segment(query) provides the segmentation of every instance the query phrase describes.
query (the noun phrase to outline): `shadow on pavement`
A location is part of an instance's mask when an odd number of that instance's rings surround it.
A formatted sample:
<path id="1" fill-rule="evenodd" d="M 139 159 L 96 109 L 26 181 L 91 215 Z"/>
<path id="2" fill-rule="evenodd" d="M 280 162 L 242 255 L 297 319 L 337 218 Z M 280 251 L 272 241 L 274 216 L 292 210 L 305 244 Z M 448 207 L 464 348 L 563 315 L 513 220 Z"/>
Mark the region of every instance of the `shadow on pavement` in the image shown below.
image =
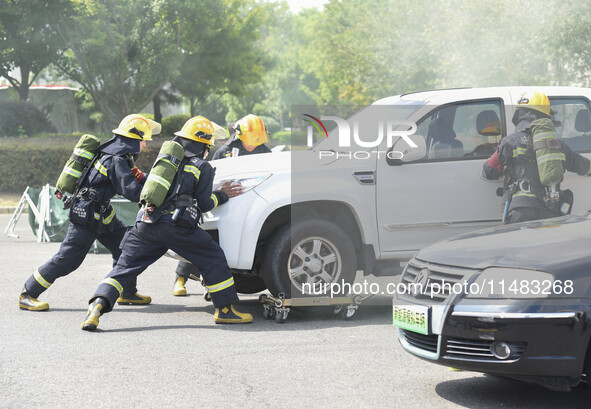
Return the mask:
<path id="1" fill-rule="evenodd" d="M 50 307 L 49 310 L 45 311 L 31 311 L 35 313 L 44 312 L 75 312 L 86 313 L 87 309 L 88 308 L 56 308 Z"/>
<path id="2" fill-rule="evenodd" d="M 145 305 L 116 305 L 113 310 L 113 312 L 133 312 L 155 314 L 182 312 L 213 312 L 214 308 L 213 306 L 186 306 L 175 304 L 168 304 L 152 303 Z"/>
<path id="3" fill-rule="evenodd" d="M 441 397 L 455 404 L 470 408 L 570 408 L 590 408 L 591 392 L 586 384 L 580 385 L 571 392 L 556 392 L 537 385 L 489 375 L 481 376 L 475 373 L 474 377 L 443 382 L 438 384 L 435 389 L 436 393 Z"/>
<path id="4" fill-rule="evenodd" d="M 202 329 L 211 328 L 211 325 L 159 325 L 155 326 L 136 327 L 128 328 L 124 328 L 104 330 L 99 328 L 93 332 L 95 333 L 117 333 L 138 332 L 158 330 L 167 330 L 190 329 Z"/>
<path id="5" fill-rule="evenodd" d="M 274 319 L 266 320 L 262 317 L 263 306 L 256 300 L 246 300 L 239 303 L 239 310 L 253 315 L 253 322 L 245 325 L 215 325 L 213 321 L 214 308 L 212 304 L 205 306 L 186 306 L 171 304 L 155 304 L 136 306 L 117 306 L 110 314 L 142 313 L 155 314 L 182 313 L 192 312 L 199 313 L 205 313 L 211 316 L 211 325 L 206 324 L 192 326 L 178 325 L 131 328 L 124 328 L 105 331 L 109 332 L 130 332 L 143 330 L 191 328 L 210 328 L 214 325 L 219 329 L 246 332 L 281 331 L 289 331 L 316 330 L 320 328 L 334 328 L 338 327 L 347 328 L 391 324 L 392 319 L 391 306 L 362 306 L 351 320 L 344 320 L 329 310 L 318 308 L 316 312 L 312 309 L 303 310 L 295 309 L 290 311 L 286 323 L 277 323 Z M 201 315 L 199 320 L 204 319 Z"/>

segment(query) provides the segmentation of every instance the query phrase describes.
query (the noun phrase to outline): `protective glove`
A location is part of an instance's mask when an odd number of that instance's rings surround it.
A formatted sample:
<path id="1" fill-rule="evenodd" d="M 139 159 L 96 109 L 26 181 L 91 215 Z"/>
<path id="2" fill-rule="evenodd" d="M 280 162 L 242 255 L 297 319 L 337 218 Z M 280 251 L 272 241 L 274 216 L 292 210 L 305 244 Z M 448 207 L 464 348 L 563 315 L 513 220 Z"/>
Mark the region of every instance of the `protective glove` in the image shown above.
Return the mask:
<path id="1" fill-rule="evenodd" d="M 496 152 L 485 162 L 493 169 L 498 172 L 502 172 L 502 166 L 500 162 L 500 160 L 498 156 L 498 151 L 494 151 Z"/>
<path id="2" fill-rule="evenodd" d="M 135 177 L 139 184 L 140 183 L 144 177 L 143 173 L 136 167 L 138 166 L 134 166 L 132 169 L 131 167 L 131 171 Z"/>

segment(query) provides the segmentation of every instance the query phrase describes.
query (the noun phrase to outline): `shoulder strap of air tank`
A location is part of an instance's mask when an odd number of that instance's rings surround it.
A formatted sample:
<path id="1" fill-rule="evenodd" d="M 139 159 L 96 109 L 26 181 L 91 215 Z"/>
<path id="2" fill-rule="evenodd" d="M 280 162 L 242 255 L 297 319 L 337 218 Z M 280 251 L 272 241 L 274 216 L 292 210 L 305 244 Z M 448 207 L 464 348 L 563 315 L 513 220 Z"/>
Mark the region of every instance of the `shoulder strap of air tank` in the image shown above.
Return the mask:
<path id="1" fill-rule="evenodd" d="M 102 153 L 98 152 L 94 157 L 84 169 L 81 175 L 78 179 L 72 196 L 65 200 L 64 201 L 64 210 L 68 209 L 72 206 L 74 199 L 79 195 L 82 184 L 87 177 L 89 172 L 94 166 L 94 165 L 99 158 L 102 157 Z"/>
<path id="2" fill-rule="evenodd" d="M 178 196 L 180 189 L 182 185 L 183 178 L 182 169 L 182 162 L 178 168 L 173 181 L 171 188 L 168 192 L 174 192 L 169 195 L 163 203 L 159 206 L 158 211 L 159 215 L 161 210 L 166 209 L 172 205 L 174 206 L 176 197 Z"/>

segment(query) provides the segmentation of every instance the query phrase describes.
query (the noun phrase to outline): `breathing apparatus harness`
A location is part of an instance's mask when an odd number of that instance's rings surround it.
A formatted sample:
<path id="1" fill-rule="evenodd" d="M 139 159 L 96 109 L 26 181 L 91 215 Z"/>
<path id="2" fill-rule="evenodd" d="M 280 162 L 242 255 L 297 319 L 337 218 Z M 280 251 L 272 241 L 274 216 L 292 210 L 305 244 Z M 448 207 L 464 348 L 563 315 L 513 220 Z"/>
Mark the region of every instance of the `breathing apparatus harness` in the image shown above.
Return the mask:
<path id="1" fill-rule="evenodd" d="M 202 213 L 198 206 L 198 201 L 192 196 L 193 190 L 185 194 L 178 194 L 183 183 L 184 174 L 179 167 L 174 180 L 174 184 L 172 190 L 173 192 L 159 207 L 143 205 L 143 212 L 142 222 L 147 223 L 155 223 L 163 214 L 172 213 L 172 224 L 178 226 L 190 229 L 195 229 L 202 220 Z M 182 217 L 187 211 L 191 220 L 195 220 L 195 223 L 191 223 L 187 219 Z"/>
<path id="2" fill-rule="evenodd" d="M 505 222 L 510 204 L 514 195 L 519 192 L 526 194 L 531 195 L 531 184 L 530 179 L 525 176 L 528 166 L 537 171 L 537 162 L 535 150 L 548 148 L 559 149 L 561 144 L 556 140 L 552 140 L 533 143 L 532 131 L 528 128 L 523 131 L 526 134 L 521 137 L 521 142 L 520 146 L 527 146 L 524 154 L 517 155 L 517 159 L 514 165 L 504 167 L 503 172 L 504 177 L 503 188 L 505 199 L 505 204 L 503 216 L 503 224 Z M 560 191 L 560 183 L 549 186 L 544 186 L 546 195 L 542 198 L 545 206 L 550 210 L 562 214 L 569 214 L 572 207 L 572 193 L 570 190 Z"/>

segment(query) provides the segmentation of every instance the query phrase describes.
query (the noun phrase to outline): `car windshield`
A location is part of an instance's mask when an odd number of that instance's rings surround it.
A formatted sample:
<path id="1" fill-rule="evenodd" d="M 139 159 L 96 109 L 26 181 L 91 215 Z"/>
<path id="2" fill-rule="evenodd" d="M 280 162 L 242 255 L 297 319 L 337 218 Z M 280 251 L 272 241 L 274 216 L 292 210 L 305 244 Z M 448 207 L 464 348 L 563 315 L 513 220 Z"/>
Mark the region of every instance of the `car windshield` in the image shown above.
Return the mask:
<path id="1" fill-rule="evenodd" d="M 358 135 L 362 141 L 371 141 L 376 140 L 379 126 L 385 127 L 388 122 L 393 121 L 394 122 L 407 120 L 410 116 L 426 104 L 421 101 L 417 101 L 397 100 L 392 103 L 389 98 L 367 106 L 346 119 L 350 126 L 350 131 L 353 132 L 356 123 Z M 330 150 L 339 151 L 338 127 L 334 121 L 323 119 L 323 123 L 327 123 L 328 133 L 328 137 L 320 138 L 310 149 L 315 151 L 320 150 Z"/>

